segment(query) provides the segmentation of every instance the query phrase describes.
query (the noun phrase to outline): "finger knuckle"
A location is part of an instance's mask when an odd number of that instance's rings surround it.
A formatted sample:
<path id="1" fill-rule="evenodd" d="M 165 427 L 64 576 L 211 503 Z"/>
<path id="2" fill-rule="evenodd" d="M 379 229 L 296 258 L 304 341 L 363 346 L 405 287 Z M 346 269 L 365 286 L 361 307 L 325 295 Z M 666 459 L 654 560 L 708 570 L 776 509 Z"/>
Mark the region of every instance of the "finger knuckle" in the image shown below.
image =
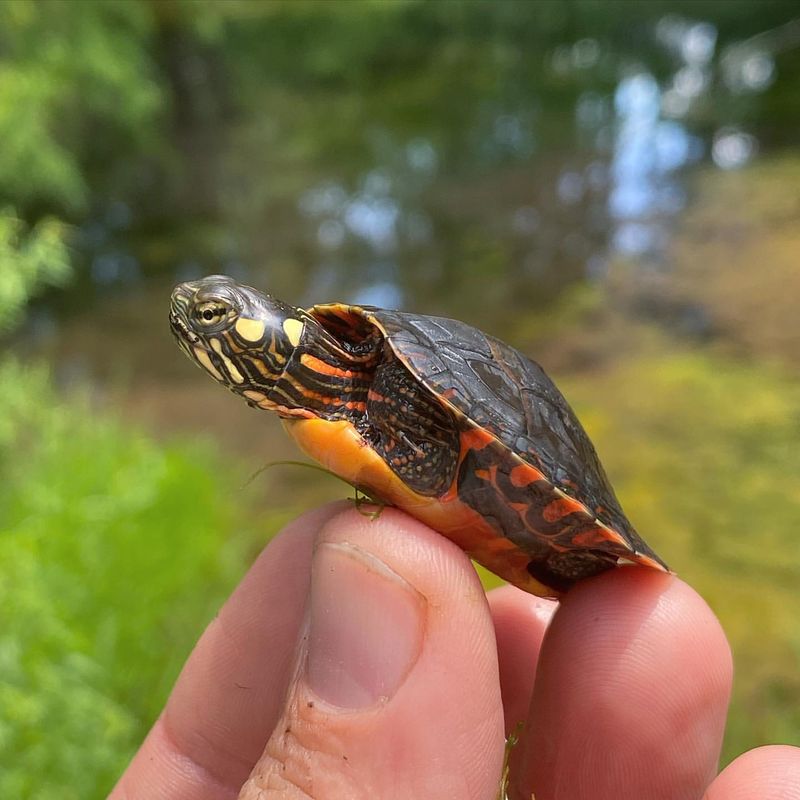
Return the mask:
<path id="1" fill-rule="evenodd" d="M 263 754 L 240 795 L 240 800 L 340 800 L 356 800 L 375 796 L 364 783 L 363 776 L 355 776 L 344 742 L 330 727 L 308 717 L 279 724 L 270 738 Z"/>

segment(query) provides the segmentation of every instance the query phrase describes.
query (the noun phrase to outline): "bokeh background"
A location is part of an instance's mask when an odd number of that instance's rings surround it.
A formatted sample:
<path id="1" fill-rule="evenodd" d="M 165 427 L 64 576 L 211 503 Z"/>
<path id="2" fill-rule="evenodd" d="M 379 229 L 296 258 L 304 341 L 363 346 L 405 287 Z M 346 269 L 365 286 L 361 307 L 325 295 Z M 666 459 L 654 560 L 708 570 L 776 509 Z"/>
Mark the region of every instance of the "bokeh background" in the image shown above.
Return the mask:
<path id="1" fill-rule="evenodd" d="M 694 584 L 721 618 L 734 647 L 737 674 L 724 760 L 758 743 L 800 741 L 800 15 L 794 0 L 747 2 L 426 2 L 415 0 L 212 2 L 5 0 L 0 12 L 0 797 L 103 798 L 155 717 L 191 645 L 258 550 L 287 519 L 318 502 L 347 495 L 347 487 L 298 467 L 273 467 L 248 478 L 271 461 L 298 457 L 274 418 L 242 405 L 193 367 L 171 342 L 166 321 L 169 290 L 179 281 L 223 271 L 299 305 L 342 299 L 461 318 L 504 338 L 546 365 L 589 429 L 633 523 L 684 579 Z"/>

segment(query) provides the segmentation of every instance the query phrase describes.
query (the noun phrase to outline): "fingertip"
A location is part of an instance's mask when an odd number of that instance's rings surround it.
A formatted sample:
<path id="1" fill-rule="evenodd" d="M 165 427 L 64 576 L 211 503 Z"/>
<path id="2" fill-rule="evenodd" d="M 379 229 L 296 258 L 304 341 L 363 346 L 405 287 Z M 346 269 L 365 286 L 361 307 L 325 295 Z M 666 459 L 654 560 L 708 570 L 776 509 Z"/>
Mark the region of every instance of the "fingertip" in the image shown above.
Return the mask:
<path id="1" fill-rule="evenodd" d="M 580 584 L 565 595 L 543 642 L 531 713 L 537 725 L 525 745 L 523 779 L 538 796 L 550 797 L 555 785 L 567 795 L 592 785 L 596 800 L 626 796 L 678 796 L 679 787 L 694 787 L 698 797 L 716 771 L 729 698 L 732 672 L 730 649 L 718 621 L 700 596 L 676 577 L 634 567 L 610 571 Z"/>
<path id="2" fill-rule="evenodd" d="M 720 623 L 704 599 L 690 586 L 676 576 L 639 568 L 624 568 L 606 573 L 577 586 L 563 601 L 552 626 L 553 637 L 566 636 L 564 643 L 571 652 L 579 648 L 585 660 L 581 674 L 588 680 L 578 682 L 592 699 L 602 699 L 604 703 L 630 709 L 635 720 L 637 715 L 636 709 L 650 709 L 650 713 L 665 720 L 665 728 L 676 723 L 675 716 L 697 708 L 714 709 L 713 726 L 717 731 L 720 747 L 723 724 L 732 685 L 733 665 L 731 649 Z M 591 664 L 602 680 L 592 679 Z"/>
<path id="3" fill-rule="evenodd" d="M 741 755 L 725 768 L 713 782 L 704 796 L 704 800 L 800 800 L 800 748 L 787 745 L 770 745 L 753 749 Z"/>
<path id="4" fill-rule="evenodd" d="M 719 620 L 699 593 L 674 574 L 666 574 L 636 567 L 611 570 L 579 584 L 562 599 L 553 635 L 565 632 L 575 639 L 613 650 L 635 641 L 646 647 L 643 654 L 654 655 L 661 649 L 673 655 L 680 652 L 705 656 L 703 665 L 711 670 L 706 674 L 724 691 L 729 692 L 733 669 L 732 652 Z"/>
<path id="5" fill-rule="evenodd" d="M 345 542 L 358 543 L 386 561 L 425 594 L 427 586 L 433 595 L 456 592 L 465 592 L 475 601 L 486 607 L 485 595 L 477 575 L 468 558 L 458 546 L 426 525 L 394 507 L 382 508 L 375 518 L 351 507 L 338 508 L 327 520 L 321 529 L 318 542 L 340 543 Z"/>

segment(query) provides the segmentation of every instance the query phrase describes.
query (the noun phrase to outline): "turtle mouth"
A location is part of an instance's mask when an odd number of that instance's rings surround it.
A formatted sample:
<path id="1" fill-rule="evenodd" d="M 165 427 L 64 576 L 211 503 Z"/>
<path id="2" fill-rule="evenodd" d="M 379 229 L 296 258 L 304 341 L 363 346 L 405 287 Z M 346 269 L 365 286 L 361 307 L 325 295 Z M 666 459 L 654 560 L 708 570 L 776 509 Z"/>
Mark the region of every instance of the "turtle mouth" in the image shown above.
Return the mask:
<path id="1" fill-rule="evenodd" d="M 188 346 L 187 352 L 190 352 L 192 348 L 201 343 L 201 337 L 189 326 L 189 311 L 192 299 L 192 293 L 182 284 L 174 289 L 170 300 L 169 319 L 170 328 L 179 345 L 185 348 Z"/>
<path id="2" fill-rule="evenodd" d="M 193 346 L 201 343 L 201 337 L 191 330 L 179 312 L 173 306 L 169 313 L 169 318 L 170 328 L 173 334 L 179 343 L 184 343 Z"/>

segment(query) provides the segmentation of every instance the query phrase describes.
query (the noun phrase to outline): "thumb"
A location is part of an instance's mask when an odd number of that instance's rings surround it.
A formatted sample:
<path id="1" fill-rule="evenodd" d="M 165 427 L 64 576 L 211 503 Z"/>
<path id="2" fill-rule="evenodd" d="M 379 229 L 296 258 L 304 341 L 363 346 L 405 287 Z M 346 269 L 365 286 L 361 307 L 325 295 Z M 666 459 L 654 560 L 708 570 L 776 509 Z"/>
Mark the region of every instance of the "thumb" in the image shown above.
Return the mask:
<path id="1" fill-rule="evenodd" d="M 448 797 L 454 800 L 490 800 L 496 796 L 503 753 L 503 720 L 493 628 L 484 593 L 467 558 L 455 545 L 399 512 L 387 508 L 374 522 L 352 510 L 334 518 L 322 530 L 314 552 L 306 631 L 298 646 L 296 675 L 289 690 L 283 714 L 240 797 L 246 800 L 284 798 L 343 800 L 366 798 Z"/>

